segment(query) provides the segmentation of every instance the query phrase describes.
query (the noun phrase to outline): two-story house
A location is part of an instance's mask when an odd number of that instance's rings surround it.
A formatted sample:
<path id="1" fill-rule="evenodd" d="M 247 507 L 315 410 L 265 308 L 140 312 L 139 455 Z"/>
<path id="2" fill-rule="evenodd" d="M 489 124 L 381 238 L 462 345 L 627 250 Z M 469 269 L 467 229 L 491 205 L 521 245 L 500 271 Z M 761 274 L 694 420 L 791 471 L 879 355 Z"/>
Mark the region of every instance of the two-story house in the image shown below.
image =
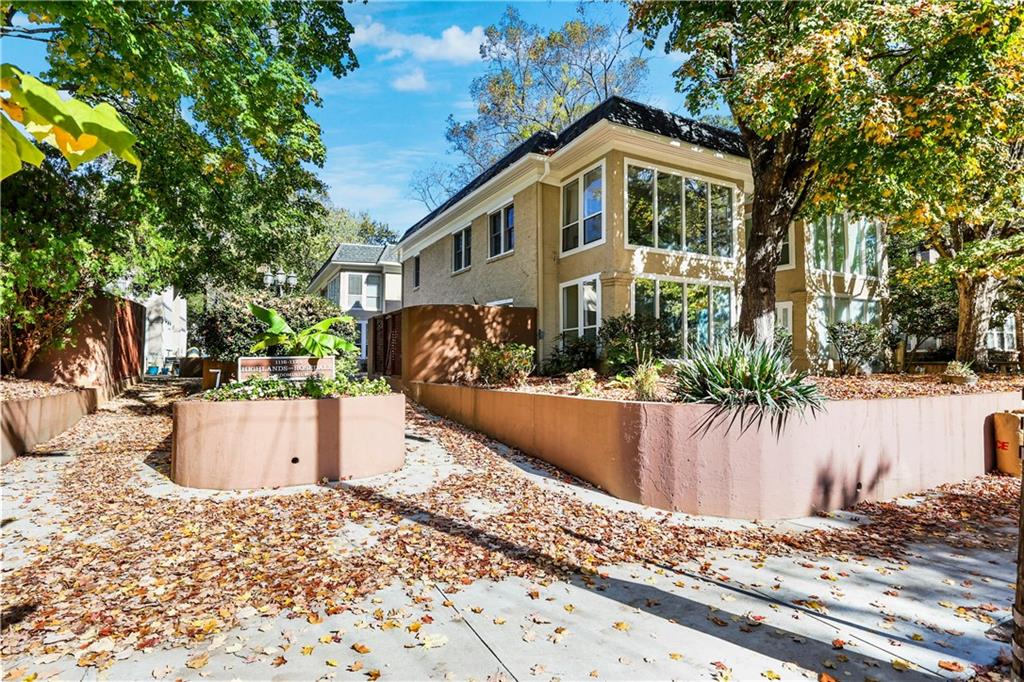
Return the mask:
<path id="1" fill-rule="evenodd" d="M 402 308 L 402 267 L 396 256 L 396 247 L 392 245 L 378 245 L 341 243 L 313 277 L 307 288 L 307 293 L 319 293 L 355 319 L 359 329 L 360 360 L 365 361 L 368 341 L 367 320 L 376 315 Z"/>
<path id="2" fill-rule="evenodd" d="M 744 143 L 738 134 L 618 97 L 611 97 L 557 134 L 545 131 L 529 138 L 412 227 L 399 242 L 404 304 L 457 303 L 528 306 L 538 309 L 540 357 L 547 356 L 560 334 L 595 336 L 604 318 L 630 312 L 671 318 L 680 333 L 680 355 L 690 346 L 729 336 L 738 318 L 738 296 L 743 276 L 745 198 L 753 189 Z M 815 242 L 799 222 L 794 226 L 779 272 L 780 319 L 793 329 L 796 364 L 805 367 L 822 346 L 816 335 L 823 319 L 845 319 L 844 304 L 832 302 L 837 296 L 869 300 L 861 286 L 841 286 L 848 258 L 826 248 L 820 272 L 813 268 Z M 870 247 L 860 232 L 837 219 L 845 239 L 860 239 L 850 265 L 866 283 L 872 275 L 864 268 L 866 247 L 878 251 L 877 231 Z M 838 277 L 831 273 L 833 263 L 842 262 Z"/>

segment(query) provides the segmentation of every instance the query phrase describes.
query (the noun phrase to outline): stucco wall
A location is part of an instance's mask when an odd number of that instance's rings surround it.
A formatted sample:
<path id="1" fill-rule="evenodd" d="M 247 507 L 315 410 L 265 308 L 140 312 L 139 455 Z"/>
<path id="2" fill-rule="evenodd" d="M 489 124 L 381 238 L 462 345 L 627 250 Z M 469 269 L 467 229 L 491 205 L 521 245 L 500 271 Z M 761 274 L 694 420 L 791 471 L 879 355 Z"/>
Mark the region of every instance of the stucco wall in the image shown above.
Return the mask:
<path id="1" fill-rule="evenodd" d="M 401 310 L 402 356 L 402 376 L 405 381 L 447 382 L 461 378 L 468 372 L 470 352 L 481 340 L 496 342 L 514 342 L 536 347 L 536 312 L 535 308 L 456 305 L 439 305 L 435 306 L 409 306 Z"/>
<path id="2" fill-rule="evenodd" d="M 102 386 L 116 386 L 130 379 L 139 377 L 143 371 L 142 358 L 146 316 L 145 307 L 140 304 L 123 299 L 108 297 L 99 297 L 93 301 L 90 310 L 75 324 L 73 341 L 66 348 L 46 351 L 37 356 L 27 374 L 27 378 L 64 383 L 81 387 Z"/>
<path id="3" fill-rule="evenodd" d="M 661 508 L 689 513 L 751 519 L 789 518 L 845 507 L 862 500 L 885 499 L 982 474 L 992 461 L 989 415 L 1021 404 L 1016 393 L 882 400 L 829 401 L 826 412 L 804 422 L 793 419 L 778 439 L 766 428 L 741 434 L 718 425 L 704 435 L 697 431 L 709 408 L 695 405 L 630 402 L 481 389 L 465 386 L 411 383 L 405 386 L 411 398 L 433 410 L 600 486 L 617 497 Z"/>
<path id="4" fill-rule="evenodd" d="M 84 389 L 55 395 L 29 399 L 0 401 L 0 462 L 6 463 L 15 457 L 56 436 L 75 425 L 82 417 L 94 411 L 101 399 L 97 389 Z"/>
<path id="5" fill-rule="evenodd" d="M 353 398 L 215 402 L 188 400 L 174 403 L 171 478 L 180 485 L 208 489 L 255 489 L 316 483 L 323 478 L 334 480 L 365 477 L 399 469 L 404 463 L 404 395 L 354 397 Z"/>

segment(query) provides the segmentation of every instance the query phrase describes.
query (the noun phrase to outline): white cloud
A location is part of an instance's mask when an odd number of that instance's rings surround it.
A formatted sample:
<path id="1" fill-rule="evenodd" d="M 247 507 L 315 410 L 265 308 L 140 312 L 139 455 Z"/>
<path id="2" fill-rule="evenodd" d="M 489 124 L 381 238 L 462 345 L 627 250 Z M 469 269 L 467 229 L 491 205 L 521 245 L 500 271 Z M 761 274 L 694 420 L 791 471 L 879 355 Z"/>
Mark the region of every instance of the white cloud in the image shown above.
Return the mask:
<path id="1" fill-rule="evenodd" d="M 391 81 L 392 86 L 398 91 L 407 92 L 414 92 L 428 90 L 428 82 L 422 69 L 418 67 L 414 67 L 411 71 L 397 77 Z"/>
<path id="2" fill-rule="evenodd" d="M 393 59 L 410 54 L 421 61 L 435 61 L 459 64 L 473 63 L 480 59 L 479 49 L 484 39 L 484 30 L 482 26 L 475 26 L 467 32 L 457 25 L 453 25 L 443 31 L 439 38 L 417 33 L 407 34 L 387 28 L 383 23 L 370 21 L 356 26 L 351 43 L 352 47 L 357 49 L 362 46 L 370 46 L 388 51 L 380 59 Z"/>
<path id="3" fill-rule="evenodd" d="M 409 182 L 412 172 L 434 156 L 434 152 L 425 149 L 403 148 L 381 143 L 370 143 L 335 146 L 328 149 L 326 166 L 317 174 L 328 186 L 328 193 L 334 205 L 355 211 L 366 211 L 375 219 L 385 221 L 400 235 L 429 211 L 422 204 L 409 196 Z"/>

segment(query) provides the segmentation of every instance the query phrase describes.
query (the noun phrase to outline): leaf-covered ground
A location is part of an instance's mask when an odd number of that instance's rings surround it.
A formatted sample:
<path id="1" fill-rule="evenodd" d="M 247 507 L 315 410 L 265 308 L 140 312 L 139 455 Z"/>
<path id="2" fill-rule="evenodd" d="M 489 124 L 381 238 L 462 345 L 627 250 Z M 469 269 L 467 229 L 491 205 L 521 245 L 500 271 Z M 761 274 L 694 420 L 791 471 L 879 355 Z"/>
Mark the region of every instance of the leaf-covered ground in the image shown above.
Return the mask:
<path id="1" fill-rule="evenodd" d="M 362 482 L 273 493 L 193 493 L 165 481 L 171 405 L 181 386 L 148 383 L 81 421 L 74 429 L 3 468 L 3 662 L 10 678 L 80 675 L 83 667 L 113 676 L 265 678 L 282 666 L 285 677 L 449 677 L 632 678 L 761 676 L 856 675 L 855 679 L 935 673 L 961 675 L 994 663 L 1002 646 L 988 630 L 1008 617 L 1019 486 L 1014 478 L 988 477 L 819 519 L 766 525 L 687 517 L 626 504 L 450 422 L 409 409 L 409 462 L 403 472 Z M 451 646 L 466 637 L 462 656 Z"/>

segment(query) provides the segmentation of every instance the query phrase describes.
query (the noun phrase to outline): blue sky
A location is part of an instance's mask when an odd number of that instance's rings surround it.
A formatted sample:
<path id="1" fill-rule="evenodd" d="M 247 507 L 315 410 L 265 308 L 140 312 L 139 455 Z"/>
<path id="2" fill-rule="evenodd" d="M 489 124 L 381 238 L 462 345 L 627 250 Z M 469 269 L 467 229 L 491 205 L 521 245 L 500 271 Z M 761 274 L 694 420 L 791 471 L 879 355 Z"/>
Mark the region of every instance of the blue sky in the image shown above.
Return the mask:
<path id="1" fill-rule="evenodd" d="M 526 21 L 552 29 L 576 14 L 576 2 L 374 2 L 346 5 L 346 12 L 356 29 L 353 44 L 361 66 L 341 80 L 326 74 L 317 81 L 324 106 L 311 112 L 321 126 L 328 157 L 323 168 L 316 171 L 330 188 L 330 196 L 335 205 L 356 211 L 366 211 L 400 233 L 426 213 L 425 207 L 410 196 L 409 181 L 414 170 L 449 160 L 444 133 L 448 114 L 467 119 L 474 113 L 468 89 L 472 79 L 485 71 L 478 50 L 486 26 L 497 22 L 508 3 L 516 6 Z M 664 56 L 659 45 L 651 56 L 647 86 L 634 97 L 658 107 L 683 112 L 683 97 L 675 92 L 671 73 L 679 59 Z M 36 75 L 45 68 L 43 45 L 14 39 L 3 45 L 3 58 Z M 626 21 L 626 10 L 621 4 L 595 2 L 588 10 L 589 16 L 618 25 Z"/>

